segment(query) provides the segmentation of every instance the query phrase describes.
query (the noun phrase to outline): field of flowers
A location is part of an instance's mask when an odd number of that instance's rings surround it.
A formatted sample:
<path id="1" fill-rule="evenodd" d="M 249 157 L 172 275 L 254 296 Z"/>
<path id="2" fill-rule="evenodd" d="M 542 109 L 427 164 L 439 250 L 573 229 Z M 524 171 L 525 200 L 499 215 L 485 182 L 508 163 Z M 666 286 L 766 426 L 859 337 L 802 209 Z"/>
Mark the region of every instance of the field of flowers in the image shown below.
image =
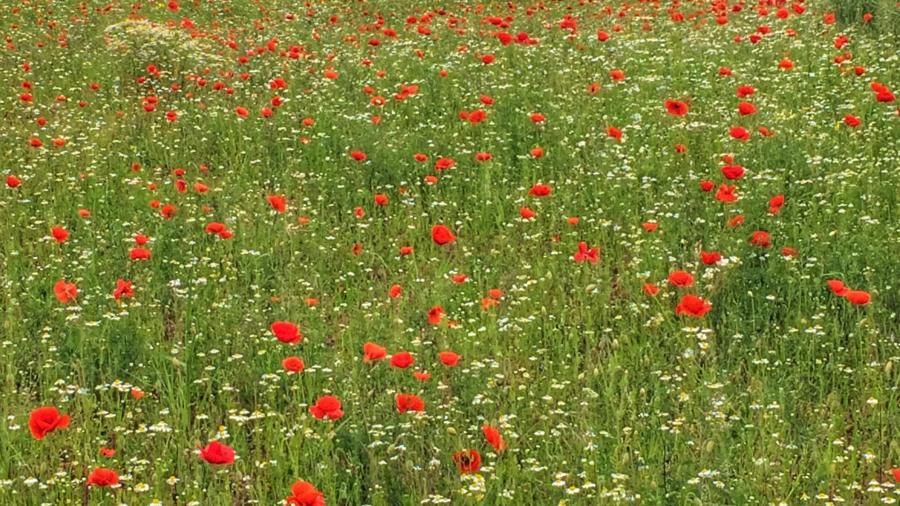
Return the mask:
<path id="1" fill-rule="evenodd" d="M 891 504 L 900 499 L 900 102 L 900 41 L 883 29 L 900 6 L 882 2 L 878 10 L 839 11 L 827 0 L 561 0 L 494 2 L 399 0 L 12 0 L 0 6 L 4 44 L 0 52 L 0 267 L 0 505 L 597 505 L 618 503 L 698 505 Z"/>

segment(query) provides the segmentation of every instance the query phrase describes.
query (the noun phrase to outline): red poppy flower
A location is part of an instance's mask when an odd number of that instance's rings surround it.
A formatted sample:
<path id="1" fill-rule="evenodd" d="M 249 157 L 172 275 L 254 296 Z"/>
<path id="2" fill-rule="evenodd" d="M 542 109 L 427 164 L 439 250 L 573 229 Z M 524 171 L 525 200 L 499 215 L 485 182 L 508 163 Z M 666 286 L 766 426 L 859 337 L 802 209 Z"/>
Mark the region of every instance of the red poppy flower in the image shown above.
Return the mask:
<path id="1" fill-rule="evenodd" d="M 54 407 L 49 406 L 36 408 L 31 412 L 29 420 L 29 428 L 33 437 L 38 440 L 42 440 L 46 435 L 55 430 L 68 427 L 70 420 L 69 415 L 63 415 Z"/>
<path id="2" fill-rule="evenodd" d="M 752 103 L 746 102 L 740 102 L 738 105 L 738 111 L 741 116 L 745 116 L 755 114 L 757 111 L 756 107 Z"/>
<path id="3" fill-rule="evenodd" d="M 129 298 L 133 296 L 134 292 L 131 281 L 126 280 L 119 278 L 116 283 L 116 287 L 113 292 L 113 296 L 115 300 L 119 300 L 122 298 Z"/>
<path id="4" fill-rule="evenodd" d="M 56 226 L 51 228 L 51 234 L 53 238 L 57 243 L 61 244 L 66 241 L 69 236 L 69 232 L 63 227 Z"/>
<path id="5" fill-rule="evenodd" d="M 366 153 L 363 152 L 358 150 L 353 150 L 355 151 L 351 151 L 350 156 L 355 160 L 360 162 L 364 161 L 368 158 L 367 157 Z"/>
<path id="6" fill-rule="evenodd" d="M 284 213 L 286 210 L 286 200 L 285 196 L 281 195 L 267 195 L 267 200 L 273 209 L 279 213 Z"/>
<path id="7" fill-rule="evenodd" d="M 720 253 L 716 251 L 709 252 L 701 251 L 701 261 L 706 265 L 711 265 L 715 264 L 720 261 L 722 257 Z"/>
<path id="8" fill-rule="evenodd" d="M 870 295 L 868 292 L 860 290 L 850 290 L 845 293 L 844 297 L 853 305 L 867 305 L 870 301 Z"/>
<path id="9" fill-rule="evenodd" d="M 588 261 L 593 264 L 597 263 L 599 259 L 599 254 L 600 248 L 598 247 L 589 248 L 588 244 L 584 240 L 578 243 L 578 250 L 573 255 L 573 260 L 577 263 L 581 263 L 585 261 Z"/>
<path id="10" fill-rule="evenodd" d="M 302 372 L 305 368 L 304 361 L 300 357 L 294 356 L 290 356 L 285 358 L 282 362 L 282 366 L 284 370 L 293 373 L 298 373 Z"/>
<path id="11" fill-rule="evenodd" d="M 838 296 L 844 296 L 851 290 L 840 280 L 836 279 L 832 279 L 827 281 L 827 286 L 831 289 L 832 293 Z"/>
<path id="12" fill-rule="evenodd" d="M 467 449 L 469 450 L 458 451 L 453 454 L 453 460 L 456 464 L 460 473 L 466 474 L 471 473 L 476 473 L 480 470 L 481 464 L 481 457 L 478 451 L 474 449 Z"/>
<path id="13" fill-rule="evenodd" d="M 771 246 L 771 241 L 770 234 L 765 231 L 755 231 L 751 236 L 750 243 L 756 246 L 767 248 Z"/>
<path id="14" fill-rule="evenodd" d="M 736 94 L 738 98 L 744 98 L 753 95 L 756 91 L 755 87 L 748 85 L 742 85 L 737 88 Z"/>
<path id="15" fill-rule="evenodd" d="M 487 114 L 483 109 L 478 109 L 470 112 L 462 111 L 460 114 L 460 118 L 465 121 L 467 121 L 472 124 L 477 124 L 483 121 L 487 118 Z"/>
<path id="16" fill-rule="evenodd" d="M 674 286 L 683 287 L 689 287 L 693 285 L 694 281 L 693 276 L 689 273 L 685 271 L 680 270 L 676 270 L 671 272 L 668 277 L 668 282 Z"/>
<path id="17" fill-rule="evenodd" d="M 748 141 L 750 137 L 749 132 L 745 128 L 737 126 L 739 127 L 732 127 L 729 132 L 730 136 L 735 139 L 742 141 Z"/>
<path id="18" fill-rule="evenodd" d="M 499 306 L 500 301 L 489 297 L 485 297 L 481 299 L 481 306 L 483 310 L 487 310 Z"/>
<path id="19" fill-rule="evenodd" d="M 9 175 L 6 179 L 6 185 L 10 188 L 16 188 L 20 186 L 21 184 L 21 179 L 14 175 Z"/>
<path id="20" fill-rule="evenodd" d="M 151 253 L 148 249 L 140 247 L 135 247 L 130 250 L 129 256 L 131 260 L 149 260 L 151 257 Z"/>
<path id="21" fill-rule="evenodd" d="M 483 434 L 488 443 L 499 453 L 504 451 L 507 447 L 507 443 L 502 437 L 499 431 L 495 428 L 489 425 L 483 425 L 482 430 Z"/>
<path id="22" fill-rule="evenodd" d="M 736 186 L 731 185 L 721 184 L 719 187 L 715 196 L 716 200 L 725 203 L 731 203 L 737 201 L 739 197 L 735 194 Z"/>
<path id="23" fill-rule="evenodd" d="M 98 467 L 93 469 L 87 480 L 87 486 L 107 487 L 119 484 L 119 479 L 118 474 L 112 469 Z"/>
<path id="24" fill-rule="evenodd" d="M 366 342 L 363 346 L 363 354 L 364 352 L 363 362 L 365 363 L 377 361 L 384 359 L 386 357 L 387 353 L 385 348 L 376 344 L 372 342 Z"/>
<path id="25" fill-rule="evenodd" d="M 882 87 L 881 90 L 876 93 L 876 101 L 883 103 L 890 103 L 896 101 L 896 96 L 886 87 Z"/>
<path id="26" fill-rule="evenodd" d="M 177 211 L 174 205 L 170 204 L 166 204 L 160 209 L 160 214 L 166 219 L 171 219 L 175 215 Z"/>
<path id="27" fill-rule="evenodd" d="M 438 224 L 433 226 L 431 231 L 432 237 L 433 242 L 441 246 L 454 242 L 456 239 L 455 235 L 451 232 L 449 228 L 442 224 Z"/>
<path id="28" fill-rule="evenodd" d="M 218 441 L 212 441 L 205 447 L 200 449 L 200 457 L 209 464 L 218 465 L 228 465 L 233 463 L 235 459 L 235 452 L 233 448 Z"/>
<path id="29" fill-rule="evenodd" d="M 390 359 L 390 365 L 396 368 L 405 369 L 412 365 L 415 361 L 414 356 L 409 352 L 404 351 L 393 354 Z"/>
<path id="30" fill-rule="evenodd" d="M 459 364 L 460 357 L 457 353 L 450 351 L 443 351 L 438 353 L 438 357 L 442 364 L 448 367 L 454 367 Z"/>
<path id="31" fill-rule="evenodd" d="M 667 110 L 668 114 L 675 116 L 685 116 L 688 112 L 688 106 L 685 102 L 678 100 L 672 100 L 670 99 L 665 101 L 665 106 Z"/>
<path id="32" fill-rule="evenodd" d="M 284 321 L 277 321 L 272 324 L 271 325 L 270 329 L 278 340 L 284 343 L 291 344 L 299 344 L 302 340 L 302 335 L 296 325 L 292 323 Z"/>
<path id="33" fill-rule="evenodd" d="M 785 197 L 779 194 L 772 197 L 769 201 L 769 205 L 768 212 L 773 215 L 779 213 L 785 201 Z"/>
<path id="34" fill-rule="evenodd" d="M 712 306 L 701 298 L 695 295 L 688 294 L 683 296 L 680 302 L 676 307 L 676 315 L 682 315 L 682 314 L 694 317 L 701 317 L 711 310 Z"/>
<path id="35" fill-rule="evenodd" d="M 66 304 L 72 301 L 74 301 L 78 293 L 78 289 L 74 283 L 69 283 L 64 280 L 58 280 L 54 286 L 54 293 L 56 297 L 61 303 Z"/>
<path id="36" fill-rule="evenodd" d="M 450 158 L 443 157 L 436 160 L 434 167 L 436 171 L 441 172 L 439 171 L 447 170 L 455 166 L 455 161 Z"/>
<path id="37" fill-rule="evenodd" d="M 339 419 L 344 416 L 341 401 L 333 396 L 327 395 L 319 398 L 315 404 L 309 407 L 309 412 L 315 417 L 320 420 L 325 419 L 334 421 Z"/>
<path id="38" fill-rule="evenodd" d="M 226 226 L 222 223 L 218 222 L 209 222 L 204 229 L 207 234 L 219 234 L 226 230 Z"/>
<path id="39" fill-rule="evenodd" d="M 414 394 L 408 394 L 398 393 L 395 398 L 397 411 L 401 414 L 408 412 L 420 412 L 425 410 L 425 404 L 423 399 Z"/>
<path id="40" fill-rule="evenodd" d="M 787 257 L 792 257 L 797 255 L 798 254 L 798 250 L 794 248 L 786 246 L 782 248 L 781 252 L 782 256 Z"/>
<path id="41" fill-rule="evenodd" d="M 464 274 L 456 274 L 452 276 L 451 275 L 451 279 L 454 283 L 459 284 L 465 283 L 468 278 L 469 277 Z"/>
<path id="42" fill-rule="evenodd" d="M 616 139 L 620 143 L 622 139 L 622 135 L 623 135 L 621 130 L 613 126 L 609 126 L 607 129 L 607 135 L 612 138 Z"/>
<path id="43" fill-rule="evenodd" d="M 645 283 L 642 287 L 643 292 L 649 296 L 653 297 L 657 295 L 659 291 L 659 287 L 653 284 L 649 283 Z"/>
<path id="44" fill-rule="evenodd" d="M 326 506 L 325 500 L 323 494 L 319 491 L 310 483 L 302 480 L 298 480 L 291 486 L 291 495 L 285 498 L 285 506 Z"/>
<path id="45" fill-rule="evenodd" d="M 740 179 L 745 175 L 745 170 L 742 166 L 738 165 L 730 165 L 722 166 L 721 171 L 723 175 L 730 180 L 735 180 Z"/>
<path id="46" fill-rule="evenodd" d="M 444 309 L 440 306 L 433 306 L 428 312 L 428 323 L 431 325 L 439 325 L 443 318 Z"/>
<path id="47" fill-rule="evenodd" d="M 529 195 L 536 197 L 544 197 L 548 196 L 552 193 L 552 189 L 550 186 L 540 183 L 538 183 L 533 185 L 529 191 Z"/>

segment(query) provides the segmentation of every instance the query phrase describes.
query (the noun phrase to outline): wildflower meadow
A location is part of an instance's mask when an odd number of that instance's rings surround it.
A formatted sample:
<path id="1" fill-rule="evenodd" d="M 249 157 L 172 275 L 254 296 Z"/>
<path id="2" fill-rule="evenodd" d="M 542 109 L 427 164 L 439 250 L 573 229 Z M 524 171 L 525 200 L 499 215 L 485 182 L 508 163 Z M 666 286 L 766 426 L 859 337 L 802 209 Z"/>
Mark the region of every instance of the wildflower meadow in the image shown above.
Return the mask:
<path id="1" fill-rule="evenodd" d="M 900 499 L 900 93 L 900 9 L 894 0 L 9 0 L 0 4 L 0 177 L 0 505 L 222 506 L 603 505 L 892 505 Z"/>

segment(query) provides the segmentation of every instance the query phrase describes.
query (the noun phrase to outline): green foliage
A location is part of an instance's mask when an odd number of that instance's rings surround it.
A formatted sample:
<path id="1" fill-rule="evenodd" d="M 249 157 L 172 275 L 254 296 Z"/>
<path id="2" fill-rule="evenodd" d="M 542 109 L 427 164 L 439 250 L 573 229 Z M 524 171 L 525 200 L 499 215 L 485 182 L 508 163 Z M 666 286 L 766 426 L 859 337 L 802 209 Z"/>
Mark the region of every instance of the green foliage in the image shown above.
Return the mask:
<path id="1" fill-rule="evenodd" d="M 296 480 L 308 480 L 339 506 L 685 504 L 889 504 L 899 496 L 890 469 L 900 466 L 900 352 L 898 103 L 877 102 L 870 83 L 900 87 L 897 47 L 886 36 L 897 17 L 889 2 L 842 4 L 839 24 L 824 25 L 827 1 L 808 1 L 806 14 L 763 18 L 747 6 L 719 25 L 707 2 L 682 2 L 684 14 L 706 9 L 697 19 L 672 20 L 671 3 L 633 2 L 623 15 L 596 2 L 546 2 L 530 11 L 527 2 L 446 3 L 444 13 L 430 1 L 181 1 L 176 13 L 163 2 L 29 2 L 0 12 L 9 39 L 0 60 L 1 174 L 22 180 L 0 190 L 0 505 L 281 505 Z M 28 430 L 31 410 L 51 404 L 72 417 L 70 425 L 36 441 Z M 367 341 L 416 357 L 408 370 L 362 359 Z M 217 467 L 200 460 L 195 449 L 215 438 L 235 447 L 236 463 Z M 345 416 L 336 422 L 316 419 L 308 408 L 326 393 L 339 397 Z M 86 476 L 99 465 L 119 471 L 123 483 L 116 489 L 86 487 Z M 482 454 L 481 472 L 461 478 L 452 454 L 472 447 Z M 281 320 L 298 323 L 304 340 L 294 347 L 277 341 L 269 325 Z M 713 307 L 702 318 L 675 314 L 683 295 L 701 295 Z M 834 278 L 871 295 L 867 305 L 855 305 L 828 288 Z M 397 413 L 395 394 L 416 393 L 426 402 L 423 414 Z M 452 228 L 458 241 L 438 247 L 429 234 L 436 222 Z M 495 425 L 510 447 L 500 454 L 484 439 L 483 425 Z M 848 33 L 853 60 L 835 65 L 834 39 Z M 528 33 L 537 43 L 500 45 L 499 30 Z M 59 279 L 77 284 L 76 300 L 61 302 L 53 290 Z M 147 235 L 150 260 L 130 260 L 136 234 Z M 728 156 L 747 169 L 742 178 L 729 182 L 721 170 Z M 693 286 L 678 288 L 666 279 L 674 269 L 691 273 Z M 581 244 L 599 248 L 597 263 L 574 261 Z M 683 100 L 689 109 L 683 118 L 666 114 L 666 99 Z M 737 202 L 723 203 L 715 197 L 721 184 L 736 185 Z M 295 354 L 306 363 L 301 374 L 287 373 L 281 361 Z M 133 283 L 133 297 L 113 297 L 119 278 Z M 462 356 L 457 367 L 444 366 L 438 354 L 449 349 Z M 485 110 L 481 124 L 460 119 L 460 111 Z M 111 42 L 109 27 L 141 27 Z M 769 232 L 770 246 L 750 244 L 754 231 Z M 61 245 L 49 237 L 54 225 L 71 234 Z M 286 212 L 272 210 L 269 195 L 285 196 Z M 536 182 L 553 187 L 546 198 L 529 194 Z M 728 134 L 738 124 L 751 134 L 745 143 Z M 741 117 L 738 102 L 752 102 L 759 112 Z M 434 305 L 445 310 L 438 326 L 427 319 Z M 574 16 L 577 32 L 559 27 L 567 13 Z M 722 260 L 706 265 L 703 252 L 720 251 Z M 611 125 L 623 129 L 622 143 L 607 136 Z M 754 95 L 735 97 L 740 85 L 754 86 Z M 435 170 L 441 157 L 456 161 L 451 169 Z M 777 194 L 786 198 L 776 213 L 769 204 Z M 207 233 L 216 222 L 234 235 Z"/>
<path id="2" fill-rule="evenodd" d="M 890 44 L 896 44 L 900 39 L 900 8 L 894 0 L 829 0 L 833 10 L 839 22 L 850 25 L 857 25 L 863 22 L 864 14 L 872 14 L 872 20 L 867 24 L 873 29 L 886 38 L 884 42 Z"/>

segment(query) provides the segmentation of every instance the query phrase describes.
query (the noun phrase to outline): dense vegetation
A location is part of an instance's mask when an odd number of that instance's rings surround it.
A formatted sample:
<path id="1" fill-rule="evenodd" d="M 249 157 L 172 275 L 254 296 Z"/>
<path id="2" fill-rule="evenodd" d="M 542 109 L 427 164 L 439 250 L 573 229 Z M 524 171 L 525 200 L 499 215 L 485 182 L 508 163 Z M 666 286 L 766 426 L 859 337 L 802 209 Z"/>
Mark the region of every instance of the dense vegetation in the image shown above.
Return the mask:
<path id="1" fill-rule="evenodd" d="M 0 55 L 0 106 L 3 112 L 0 206 L 0 408 L 0 505 L 133 505 L 334 505 L 499 504 L 893 504 L 900 470 L 898 383 L 900 112 L 894 93 L 900 77 L 894 2 L 572 1 L 519 2 L 327 1 L 15 1 L 0 10 L 6 44 Z"/>

